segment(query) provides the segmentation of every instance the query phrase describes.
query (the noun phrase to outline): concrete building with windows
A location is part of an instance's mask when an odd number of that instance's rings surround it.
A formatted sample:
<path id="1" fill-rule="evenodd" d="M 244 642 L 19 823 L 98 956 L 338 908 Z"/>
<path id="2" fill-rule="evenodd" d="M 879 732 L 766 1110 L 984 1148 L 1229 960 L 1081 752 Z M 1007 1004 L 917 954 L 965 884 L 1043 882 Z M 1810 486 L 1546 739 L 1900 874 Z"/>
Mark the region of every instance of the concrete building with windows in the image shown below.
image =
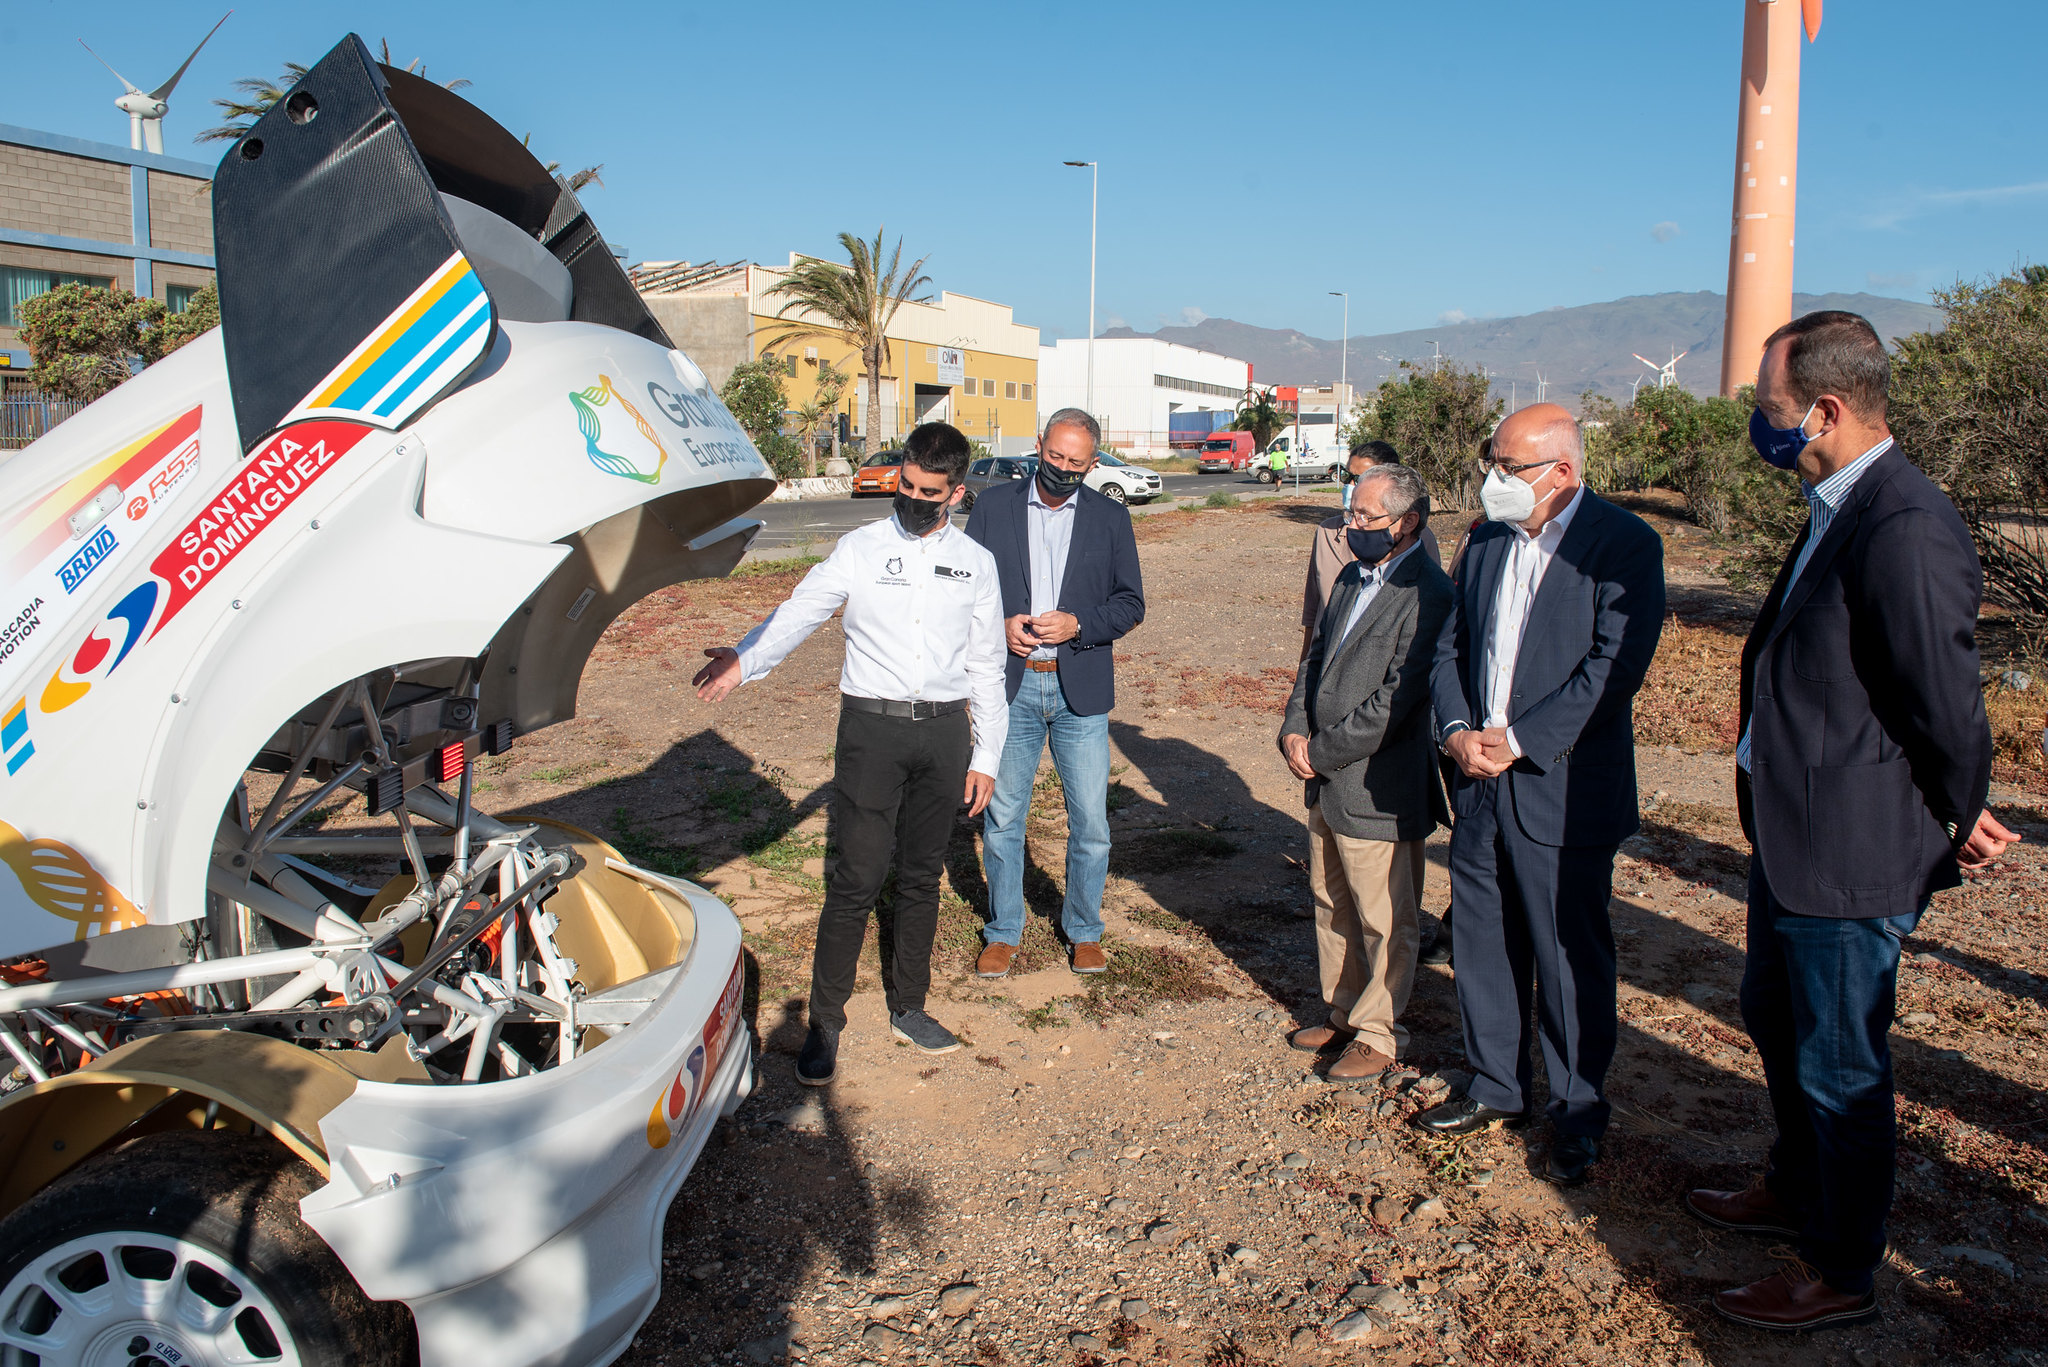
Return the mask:
<path id="1" fill-rule="evenodd" d="M 30 387 L 31 358 L 20 344 L 16 310 L 22 302 L 67 281 L 119 287 L 163 301 L 175 312 L 214 277 L 210 164 L 13 126 L 0 124 L 0 374 L 8 391 Z"/>
<path id="2" fill-rule="evenodd" d="M 1039 402 L 1039 329 L 1015 322 L 1009 306 L 943 290 L 929 303 L 905 302 L 895 314 L 888 333 L 890 347 L 881 382 L 881 429 L 884 442 L 892 444 L 920 422 L 947 421 L 1000 455 L 1032 450 Z M 856 439 L 865 431 L 867 393 L 861 358 L 842 333 L 829 329 L 777 346 L 769 345 L 788 323 L 808 321 L 801 312 L 777 317 L 786 300 L 770 292 L 803 257 L 794 252 L 782 269 L 753 263 L 646 262 L 631 268 L 631 276 L 652 313 L 713 384 L 721 387 L 737 365 L 770 353 L 784 366 L 784 390 L 792 411 L 812 400 L 822 366 L 832 367 L 850 376 L 838 408 Z"/>
<path id="3" fill-rule="evenodd" d="M 1214 414 L 1208 420 L 1216 429 L 1227 427 L 1253 379 L 1253 366 L 1246 361 L 1153 338 L 1097 338 L 1093 345 L 1093 412 L 1103 429 L 1104 440 L 1135 460 L 1168 457 L 1173 430 L 1192 431 L 1201 424 L 1200 414 Z M 1039 348 L 1042 413 L 1064 407 L 1089 408 L 1089 341 L 1076 337 Z"/>
<path id="4" fill-rule="evenodd" d="M 1316 386 L 1277 386 L 1275 390 L 1276 405 L 1293 416 L 1292 431 L 1297 432 L 1304 449 L 1318 455 L 1337 453 L 1342 442 L 1340 428 L 1353 421 L 1352 405 L 1356 397 L 1353 388 L 1347 384 L 1333 383 Z"/>

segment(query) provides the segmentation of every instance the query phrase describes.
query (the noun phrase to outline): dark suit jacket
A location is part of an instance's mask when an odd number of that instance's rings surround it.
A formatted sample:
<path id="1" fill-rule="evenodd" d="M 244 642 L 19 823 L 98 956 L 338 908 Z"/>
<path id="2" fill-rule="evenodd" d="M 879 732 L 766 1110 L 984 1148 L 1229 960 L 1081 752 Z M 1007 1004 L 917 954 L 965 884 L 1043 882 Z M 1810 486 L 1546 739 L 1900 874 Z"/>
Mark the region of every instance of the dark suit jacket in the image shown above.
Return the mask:
<path id="1" fill-rule="evenodd" d="M 1639 826 L 1631 706 L 1658 645 L 1665 603 L 1661 539 L 1644 521 L 1587 490 L 1544 575 L 1529 613 L 1512 679 L 1508 721 L 1524 754 L 1500 780 L 1508 786 L 1518 826 L 1531 841 L 1552 846 L 1617 845 Z M 1431 685 L 1440 737 L 1457 722 L 1482 729 L 1485 720 L 1484 663 L 1499 585 L 1515 529 L 1506 524 L 1490 522 L 1472 532 L 1454 580 L 1454 605 L 1440 636 Z M 1478 813 L 1486 785 L 1453 770 L 1451 809 L 1460 818 Z"/>
<path id="2" fill-rule="evenodd" d="M 1079 635 L 1056 648 L 1061 686 L 1068 706 L 1077 716 L 1109 713 L 1114 704 L 1113 643 L 1144 620 L 1142 580 L 1131 519 L 1126 507 L 1085 486 L 1072 496 L 1079 500 L 1057 607 L 1079 619 Z M 1030 479 L 990 487 L 978 497 L 964 530 L 991 553 L 998 567 L 1005 617 L 1032 613 L 1027 502 Z M 1010 653 L 1006 658 L 1006 695 L 1014 701 L 1024 671 L 1024 658 Z"/>
<path id="3" fill-rule="evenodd" d="M 1309 761 L 1318 774 L 1304 786 L 1307 806 L 1320 806 L 1325 822 L 1340 836 L 1388 841 L 1423 840 L 1439 825 L 1443 804 L 1429 722 L 1429 675 L 1437 637 L 1451 606 L 1451 583 L 1426 548 L 1419 547 L 1397 564 L 1354 628 L 1330 645 L 1344 628 L 1363 585 L 1363 569 L 1355 560 L 1340 573 L 1309 655 L 1300 668 L 1280 734 L 1307 736 Z"/>
<path id="4" fill-rule="evenodd" d="M 1965 525 L 1949 500 L 1895 445 L 1861 474 L 1787 597 L 1785 583 L 1806 535 L 1793 545 L 1743 650 L 1741 724 L 1751 728 L 1751 777 L 1737 786 L 1743 823 L 1776 900 L 1798 915 L 1875 918 L 1916 912 L 1933 891 L 1959 884 L 1955 855 L 1986 804 L 1992 751 L 1974 635 L 1982 584 L 1979 561 Z"/>

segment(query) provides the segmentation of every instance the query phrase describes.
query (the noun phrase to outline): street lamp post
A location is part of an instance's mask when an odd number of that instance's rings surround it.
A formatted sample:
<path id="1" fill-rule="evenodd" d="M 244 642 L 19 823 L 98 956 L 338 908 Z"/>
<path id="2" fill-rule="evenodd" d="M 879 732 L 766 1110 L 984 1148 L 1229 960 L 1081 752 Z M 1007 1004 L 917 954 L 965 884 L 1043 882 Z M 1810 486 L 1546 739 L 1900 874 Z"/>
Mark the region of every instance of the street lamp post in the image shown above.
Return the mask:
<path id="1" fill-rule="evenodd" d="M 1340 378 L 1336 441 L 1339 448 L 1343 445 L 1342 431 L 1349 402 L 1348 379 L 1348 292 L 1330 291 L 1331 297 L 1339 297 L 1343 302 L 1343 339 L 1340 345 Z M 1337 454 L 1343 454 L 1340 448 Z"/>
<path id="2" fill-rule="evenodd" d="M 1433 372 L 1440 365 L 1441 357 L 1441 350 L 1440 343 L 1434 339 L 1423 339 L 1434 348 L 1432 367 Z"/>
<path id="3" fill-rule="evenodd" d="M 1087 353 L 1086 404 L 1091 417 L 1096 417 L 1093 402 L 1093 345 L 1095 329 L 1097 215 L 1099 204 L 1099 166 L 1096 162 L 1069 160 L 1062 164 L 1072 167 L 1085 167 L 1091 169 L 1091 212 L 1089 314 Z"/>

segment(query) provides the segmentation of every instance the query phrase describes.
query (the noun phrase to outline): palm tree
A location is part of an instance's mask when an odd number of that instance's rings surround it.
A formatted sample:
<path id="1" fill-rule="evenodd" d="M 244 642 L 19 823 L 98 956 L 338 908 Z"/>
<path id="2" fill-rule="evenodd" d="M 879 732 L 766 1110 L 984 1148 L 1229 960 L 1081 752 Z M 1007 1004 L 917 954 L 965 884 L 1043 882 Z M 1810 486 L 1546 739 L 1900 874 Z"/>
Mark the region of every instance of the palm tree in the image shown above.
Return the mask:
<path id="1" fill-rule="evenodd" d="M 808 400 L 796 406 L 794 410 L 798 432 L 803 443 L 807 475 L 814 478 L 817 473 L 817 457 L 820 440 L 836 416 L 836 410 L 850 376 L 827 363 L 820 363 L 813 392 Z"/>
<path id="2" fill-rule="evenodd" d="M 1288 416 L 1277 404 L 1273 389 L 1248 389 L 1232 424 L 1233 429 L 1250 432 L 1259 451 L 1264 452 L 1277 434 L 1290 423 Z"/>
<path id="3" fill-rule="evenodd" d="M 785 319 L 794 311 L 807 316 L 791 319 L 760 342 L 763 350 L 772 350 L 805 337 L 840 333 L 858 351 L 865 372 L 867 400 L 863 429 L 864 452 L 871 454 L 881 448 L 881 370 L 890 358 L 887 331 L 903 302 L 928 302 L 929 295 L 912 298 L 913 292 L 931 283 L 921 272 L 928 257 L 918 259 L 906 269 L 899 268 L 902 248 L 900 236 L 884 272 L 881 265 L 885 229 L 879 228 L 872 244 L 844 231 L 837 236 L 849 259 L 846 265 L 805 257 L 767 293 L 788 299 L 775 316 Z"/>
<path id="4" fill-rule="evenodd" d="M 234 88 L 242 93 L 243 99 L 216 99 L 212 102 L 232 121 L 197 134 L 194 141 L 236 141 L 245 136 L 259 118 L 286 95 L 307 73 L 309 68 L 302 64 L 287 61 L 282 76 L 275 81 L 265 78 L 246 78 L 233 82 Z M 387 40 L 380 40 L 380 59 L 383 65 L 395 66 Z M 424 60 L 416 58 L 403 69 L 412 74 L 425 77 Z M 441 84 L 451 92 L 472 85 L 467 78 L 458 78 Z"/>

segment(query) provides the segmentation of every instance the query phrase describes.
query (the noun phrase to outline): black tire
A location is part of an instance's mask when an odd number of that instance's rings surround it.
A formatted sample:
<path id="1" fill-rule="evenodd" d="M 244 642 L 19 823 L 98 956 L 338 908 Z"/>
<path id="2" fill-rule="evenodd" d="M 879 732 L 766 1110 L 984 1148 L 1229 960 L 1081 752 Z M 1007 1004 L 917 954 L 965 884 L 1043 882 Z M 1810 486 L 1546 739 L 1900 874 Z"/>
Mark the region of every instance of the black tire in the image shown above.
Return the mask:
<path id="1" fill-rule="evenodd" d="M 1127 502 L 1126 491 L 1120 483 L 1108 482 L 1103 485 L 1101 491 L 1104 495 L 1116 503 L 1123 504 Z"/>
<path id="2" fill-rule="evenodd" d="M 81 1163 L 0 1221 L 0 1297 L 0 1318 L 20 1332 L 24 1319 L 33 1324 L 38 1307 L 54 1328 L 68 1312 L 22 1277 L 43 1255 L 64 1245 L 111 1233 L 133 1233 L 138 1243 L 120 1254 L 131 1276 L 164 1280 L 177 1264 L 146 1241 L 172 1239 L 198 1248 L 220 1265 L 221 1272 L 194 1261 L 184 1282 L 217 1305 L 235 1305 L 236 1281 L 251 1281 L 283 1322 L 273 1326 L 254 1300 L 230 1322 L 254 1355 L 262 1357 L 261 1337 L 288 1338 L 305 1367 L 394 1367 L 417 1362 L 417 1336 L 403 1304 L 370 1301 L 331 1250 L 299 1217 L 298 1201 L 323 1184 L 315 1172 L 273 1140 L 222 1131 L 175 1131 L 150 1135 Z M 87 1252 L 61 1273 L 86 1279 L 107 1276 L 103 1254 Z M 191 1274 L 204 1271 L 220 1289 L 210 1295 Z M 151 1274 L 151 1255 L 162 1259 L 161 1271 Z"/>
<path id="3" fill-rule="evenodd" d="M 967 490 L 964 494 L 960 506 L 961 512 L 971 512 L 975 502 L 976 496 L 975 491 Z"/>

